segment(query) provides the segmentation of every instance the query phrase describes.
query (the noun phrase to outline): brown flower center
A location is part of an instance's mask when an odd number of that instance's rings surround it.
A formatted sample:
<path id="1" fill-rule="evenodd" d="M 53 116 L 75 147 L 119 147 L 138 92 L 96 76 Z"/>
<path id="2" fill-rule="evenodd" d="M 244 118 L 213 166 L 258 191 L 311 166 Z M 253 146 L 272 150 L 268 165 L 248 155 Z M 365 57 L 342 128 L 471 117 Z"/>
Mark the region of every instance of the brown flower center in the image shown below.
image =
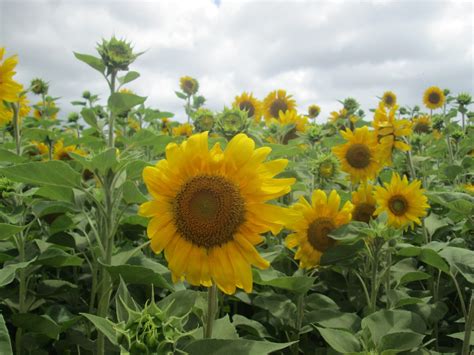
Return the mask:
<path id="1" fill-rule="evenodd" d="M 177 194 L 174 203 L 173 208 L 175 224 L 179 233 L 186 239 L 197 246 L 208 248 L 224 244 L 232 240 L 235 233 L 244 221 L 245 208 L 244 201 L 239 192 L 238 188 L 230 181 L 223 177 L 215 175 L 199 175 L 192 178 L 183 185 Z"/>
<path id="2" fill-rule="evenodd" d="M 335 244 L 335 240 L 328 237 L 328 234 L 336 228 L 332 221 L 328 218 L 323 217 L 315 220 L 310 224 L 307 233 L 308 240 L 312 247 L 318 251 L 323 252 Z"/>
<path id="3" fill-rule="evenodd" d="M 367 145 L 358 143 L 351 145 L 347 151 L 345 157 L 348 163 L 353 167 L 357 169 L 362 169 L 367 167 L 370 163 L 372 155 L 370 150 Z"/>
<path id="4" fill-rule="evenodd" d="M 387 95 L 384 97 L 384 101 L 387 106 L 392 106 L 394 103 L 394 97 L 391 95 Z"/>
<path id="5" fill-rule="evenodd" d="M 368 223 L 372 217 L 376 209 L 374 205 L 367 203 L 359 203 L 361 204 L 356 204 L 352 214 L 352 219 L 355 221 L 359 221 L 363 222 Z"/>
<path id="6" fill-rule="evenodd" d="M 286 101 L 278 98 L 279 99 L 275 99 L 270 106 L 270 109 L 269 109 L 271 116 L 275 118 L 279 118 L 279 112 L 281 111 L 285 112 L 288 110 L 288 106 Z"/>
<path id="7" fill-rule="evenodd" d="M 409 206 L 408 202 L 404 196 L 400 195 L 395 195 L 390 198 L 388 202 L 388 206 L 391 212 L 397 216 L 399 216 L 404 215 L 407 211 Z"/>
<path id="8" fill-rule="evenodd" d="M 253 117 L 255 114 L 255 108 L 253 104 L 249 101 L 248 100 L 241 102 L 239 105 L 240 110 L 245 111 L 247 111 L 248 115 L 248 117 Z"/>
<path id="9" fill-rule="evenodd" d="M 428 101 L 433 104 L 438 104 L 440 102 L 441 98 L 440 94 L 437 92 L 431 92 L 428 96 Z"/>
<path id="10" fill-rule="evenodd" d="M 58 155 L 58 159 L 61 160 L 65 161 L 66 160 L 72 160 L 71 155 L 70 157 L 69 152 L 64 150 L 64 151 L 59 152 Z"/>

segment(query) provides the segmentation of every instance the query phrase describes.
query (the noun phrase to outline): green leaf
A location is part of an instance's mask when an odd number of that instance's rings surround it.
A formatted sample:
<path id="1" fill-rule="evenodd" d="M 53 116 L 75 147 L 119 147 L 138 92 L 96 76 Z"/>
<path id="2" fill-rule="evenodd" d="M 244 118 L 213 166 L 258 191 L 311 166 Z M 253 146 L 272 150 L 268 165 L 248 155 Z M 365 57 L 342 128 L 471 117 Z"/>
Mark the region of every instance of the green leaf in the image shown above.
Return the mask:
<path id="1" fill-rule="evenodd" d="M 137 186 L 133 182 L 128 180 L 123 185 L 123 198 L 127 204 L 139 204 L 143 203 L 147 201 L 146 197 L 141 193 Z"/>
<path id="2" fill-rule="evenodd" d="M 81 114 L 85 122 L 87 123 L 92 127 L 98 130 L 99 130 L 95 113 L 92 109 L 88 108 L 84 108 L 81 110 Z"/>
<path id="3" fill-rule="evenodd" d="M 114 280 L 118 280 L 120 276 L 128 284 L 135 284 L 150 285 L 152 284 L 158 287 L 164 288 L 172 290 L 173 287 L 162 275 L 155 271 L 146 267 L 138 265 L 118 265 L 114 266 L 110 265 L 104 265 Z"/>
<path id="4" fill-rule="evenodd" d="M 360 328 L 360 324 L 361 320 L 356 314 L 352 313 L 343 313 L 338 310 L 328 309 L 323 309 L 321 310 L 313 311 L 306 314 L 304 320 L 306 324 L 317 323 L 317 324 L 326 328 L 332 328 L 343 329 L 348 330 L 352 332 L 356 332 Z"/>
<path id="5" fill-rule="evenodd" d="M 354 257 L 357 253 L 359 251 L 364 247 L 364 241 L 359 239 L 356 243 L 352 244 L 342 244 L 331 247 L 325 251 L 321 257 L 320 265 L 329 265 L 339 263 L 344 261 L 348 261 L 352 262 Z"/>
<path id="6" fill-rule="evenodd" d="M 110 169 L 115 169 L 118 165 L 117 156 L 117 152 L 116 148 L 110 148 L 106 150 L 93 157 L 91 161 L 91 166 L 93 170 L 97 171 L 103 175 Z"/>
<path id="7" fill-rule="evenodd" d="M 68 253 L 61 249 L 56 247 L 50 247 L 43 252 L 42 252 L 35 263 L 36 264 L 45 265 L 55 267 L 80 266 L 82 265 L 83 259 L 77 256 L 68 254 Z"/>
<path id="8" fill-rule="evenodd" d="M 464 341 L 465 332 L 456 332 L 458 333 L 453 333 L 448 335 L 449 337 L 463 341 Z M 471 331 L 470 341 L 470 345 L 473 346 L 474 346 L 474 331 Z"/>
<path id="9" fill-rule="evenodd" d="M 72 189 L 67 187 L 55 186 L 43 186 L 38 189 L 35 193 L 36 196 L 44 197 L 51 200 L 68 202 L 70 203 L 74 203 L 74 193 Z"/>
<path id="10" fill-rule="evenodd" d="M 329 309 L 338 310 L 339 308 L 337 304 L 330 298 L 329 297 L 322 294 L 316 293 L 311 293 L 305 297 L 305 305 L 307 309 L 312 310 L 322 310 Z"/>
<path id="11" fill-rule="evenodd" d="M 81 175 L 70 167 L 68 164 L 62 161 L 47 161 L 45 162 L 36 162 L 21 164 L 14 166 L 1 168 L 0 173 L 9 178 L 15 181 L 30 184 L 43 186 L 48 186 L 79 187 L 81 184 Z"/>
<path id="12" fill-rule="evenodd" d="M 188 314 L 192 309 L 196 302 L 198 293 L 190 289 L 173 292 L 162 300 L 157 303 L 158 307 L 166 311 L 167 316 L 182 317 Z"/>
<path id="13" fill-rule="evenodd" d="M 448 179 L 453 180 L 460 174 L 463 172 L 463 168 L 461 166 L 455 165 L 451 165 L 446 167 L 445 166 L 444 172 L 446 176 Z"/>
<path id="14" fill-rule="evenodd" d="M 335 350 L 341 353 L 347 353 L 356 352 L 360 351 L 361 347 L 359 340 L 351 333 L 345 330 L 335 329 L 328 328 L 316 327 L 326 342 Z"/>
<path id="15" fill-rule="evenodd" d="M 314 282 L 315 277 L 302 276 L 280 276 L 276 276 L 270 272 L 268 272 L 272 270 L 263 270 L 253 269 L 253 277 L 254 283 L 261 285 L 270 286 L 291 291 L 297 293 L 305 293 L 311 288 Z"/>
<path id="16" fill-rule="evenodd" d="M 32 263 L 35 259 L 31 259 L 33 260 L 22 262 L 14 264 L 9 264 L 0 269 L 0 287 L 2 287 L 9 284 L 10 283 L 14 280 L 16 271 L 25 268 Z"/>
<path id="17" fill-rule="evenodd" d="M 122 85 L 123 85 L 132 81 L 140 77 L 140 74 L 138 72 L 134 71 L 130 71 L 122 77 L 118 78 L 119 83 Z"/>
<path id="18" fill-rule="evenodd" d="M 175 94 L 176 94 L 178 98 L 185 99 L 187 99 L 187 95 L 184 94 L 180 92 L 176 91 L 175 90 Z"/>
<path id="19" fill-rule="evenodd" d="M 419 346 L 422 342 L 425 335 L 416 333 L 408 331 L 400 331 L 398 332 L 391 333 L 382 337 L 378 350 L 381 351 L 393 350 L 398 352 L 403 351 L 408 351 L 413 349 Z"/>
<path id="20" fill-rule="evenodd" d="M 422 248 L 420 255 L 418 257 L 421 261 L 438 269 L 446 273 L 449 273 L 449 266 L 437 252 L 431 249 L 427 248 Z"/>
<path id="21" fill-rule="evenodd" d="M 216 320 L 213 326 L 213 330 L 212 339 L 238 339 L 239 337 L 234 325 L 230 322 L 229 315 L 227 315 L 222 318 Z M 195 339 L 203 339 L 203 328 L 198 326 L 192 333 Z"/>
<path id="22" fill-rule="evenodd" d="M 86 54 L 82 54 L 75 52 L 74 51 L 74 56 L 81 61 L 87 64 L 98 71 L 102 73 L 104 73 L 105 69 L 105 66 L 103 62 L 100 58 L 95 57 L 91 55 Z"/>
<path id="23" fill-rule="evenodd" d="M 117 318 L 118 322 L 127 322 L 130 316 L 129 310 L 136 311 L 140 311 L 137 305 L 131 296 L 125 283 L 121 277 L 120 279 L 119 286 L 117 292 L 115 296 L 115 301 Z"/>
<path id="24" fill-rule="evenodd" d="M 8 150 L 4 149 L 0 149 L 0 162 L 20 163 L 27 161 L 27 159 L 21 156 L 19 156 L 12 152 Z"/>
<path id="25" fill-rule="evenodd" d="M 113 93 L 108 100 L 108 106 L 112 112 L 116 114 L 120 114 L 125 112 L 136 106 L 144 103 L 147 97 L 143 97 L 132 94 L 124 93 Z"/>
<path id="26" fill-rule="evenodd" d="M 452 270 L 460 272 L 467 281 L 474 284 L 474 251 L 467 249 L 455 247 L 448 246 L 443 249 L 439 253 L 449 264 Z"/>
<path id="27" fill-rule="evenodd" d="M 366 233 L 362 230 L 367 229 L 367 224 L 362 222 L 353 221 L 340 227 L 332 231 L 329 235 L 333 239 L 343 241 L 354 241 L 361 238 L 366 237 Z"/>
<path id="28" fill-rule="evenodd" d="M 47 336 L 52 339 L 58 339 L 61 330 L 59 325 L 55 322 L 47 315 L 38 315 L 31 313 L 22 313 L 18 314 L 14 314 L 12 317 L 12 322 L 16 327 L 20 327 L 27 330 L 37 333 L 43 334 Z"/>
<path id="29" fill-rule="evenodd" d="M 232 315 L 232 324 L 236 327 L 243 329 L 254 336 L 258 337 L 262 339 L 271 337 L 267 330 L 260 322 L 250 319 L 238 314 Z"/>
<path id="30" fill-rule="evenodd" d="M 0 223 L 0 240 L 5 240 L 18 233 L 22 231 L 26 227 L 22 226 L 19 226 L 2 223 Z"/>
<path id="31" fill-rule="evenodd" d="M 3 315 L 0 314 L 0 354 L 8 355 L 12 355 L 13 354 L 11 344 L 9 333 L 4 320 Z"/>
<path id="32" fill-rule="evenodd" d="M 203 339 L 194 341 L 188 344 L 183 350 L 190 355 L 206 355 L 210 354 L 217 355 L 228 355 L 232 354 L 245 355 L 262 355 L 271 353 L 289 347 L 296 342 L 282 343 L 275 343 L 264 341 L 258 341 L 242 339 Z"/>
<path id="33" fill-rule="evenodd" d="M 83 316 L 89 320 L 96 328 L 98 330 L 106 336 L 112 344 L 117 345 L 116 332 L 114 328 L 114 323 L 113 323 L 107 319 L 90 314 L 84 313 L 79 313 Z"/>

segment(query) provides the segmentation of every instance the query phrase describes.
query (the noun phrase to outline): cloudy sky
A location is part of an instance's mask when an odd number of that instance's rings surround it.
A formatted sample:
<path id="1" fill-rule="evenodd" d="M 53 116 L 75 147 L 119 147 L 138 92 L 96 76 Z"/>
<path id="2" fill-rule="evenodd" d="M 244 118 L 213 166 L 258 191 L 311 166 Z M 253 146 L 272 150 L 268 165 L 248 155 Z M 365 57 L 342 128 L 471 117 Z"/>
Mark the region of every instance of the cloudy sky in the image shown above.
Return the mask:
<path id="1" fill-rule="evenodd" d="M 394 90 L 402 104 L 412 105 L 420 103 L 423 90 L 433 84 L 456 92 L 465 91 L 473 92 L 474 12 L 472 1 L 397 0 L 393 1 L 230 1 L 223 0 L 157 1 L 0 0 L 0 46 L 5 46 L 8 53 L 19 55 L 18 80 L 27 85 L 33 77 L 40 77 L 50 82 L 50 94 L 61 97 L 60 102 L 65 117 L 72 108 L 69 102 L 78 98 L 85 89 L 106 98 L 107 88 L 101 75 L 75 59 L 72 52 L 95 54 L 95 43 L 114 34 L 132 41 L 137 51 L 147 51 L 130 67 L 143 75 L 129 87 L 138 94 L 148 97 L 147 102 L 152 107 L 175 112 L 177 120 L 184 120 L 182 103 L 174 94 L 182 74 L 198 78 L 202 93 L 207 99 L 207 106 L 216 110 L 230 104 L 235 96 L 243 91 L 251 91 L 261 99 L 271 90 L 282 88 L 293 94 L 301 111 L 305 111 L 309 104 L 316 103 L 322 107 L 321 120 L 325 120 L 331 111 L 341 106 L 336 100 L 355 96 L 366 110 L 376 105 L 377 97 L 387 90 Z"/>

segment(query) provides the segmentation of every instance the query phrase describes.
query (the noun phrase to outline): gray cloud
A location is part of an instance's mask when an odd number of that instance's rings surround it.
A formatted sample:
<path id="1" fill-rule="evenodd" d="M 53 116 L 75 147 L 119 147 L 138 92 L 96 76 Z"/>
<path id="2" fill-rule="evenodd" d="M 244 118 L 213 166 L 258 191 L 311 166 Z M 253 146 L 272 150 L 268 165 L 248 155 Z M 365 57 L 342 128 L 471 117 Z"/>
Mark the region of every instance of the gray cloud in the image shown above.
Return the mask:
<path id="1" fill-rule="evenodd" d="M 76 1 L 68 0 L 44 1 L 0 0 L 0 44 L 7 47 L 8 53 L 17 53 L 20 58 L 17 79 L 26 84 L 36 76 L 50 81 L 52 96 L 61 96 L 60 104 L 64 115 L 73 108 L 69 102 L 80 97 L 82 91 L 89 90 L 106 98 L 108 89 L 100 75 L 74 58 L 72 51 L 94 54 L 96 42 L 113 34 L 132 41 L 138 51 L 147 50 L 132 66 L 143 75 L 129 87 L 140 95 L 148 96 L 148 105 L 175 112 L 178 119 L 184 118 L 181 102 L 174 94 L 180 76 L 187 74 L 198 78 L 210 108 L 220 109 L 242 91 L 251 91 L 262 99 L 271 90 L 282 88 L 293 94 L 302 112 L 309 104 L 316 103 L 322 107 L 321 121 L 341 105 L 335 100 L 350 96 L 357 98 L 365 109 L 376 106 L 377 97 L 387 90 L 395 90 L 401 103 L 411 105 L 420 103 L 423 90 L 430 85 L 448 87 L 455 91 L 473 91 L 473 2 L 457 1 L 300 1 L 217 2 L 207 1 Z"/>

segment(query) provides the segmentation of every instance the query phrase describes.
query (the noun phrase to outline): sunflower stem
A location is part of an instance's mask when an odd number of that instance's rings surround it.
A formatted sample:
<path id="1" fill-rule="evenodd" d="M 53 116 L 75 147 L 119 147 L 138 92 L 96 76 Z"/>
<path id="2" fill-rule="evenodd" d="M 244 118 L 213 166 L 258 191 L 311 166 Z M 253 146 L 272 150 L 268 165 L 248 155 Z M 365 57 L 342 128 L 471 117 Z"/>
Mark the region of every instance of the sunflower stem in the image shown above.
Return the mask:
<path id="1" fill-rule="evenodd" d="M 205 325 L 203 329 L 204 333 L 204 338 L 212 338 L 213 327 L 215 319 L 217 314 L 218 308 L 218 299 L 217 301 L 218 292 L 216 284 L 214 284 L 208 288 L 208 300 L 207 314 L 205 320 Z"/>
<path id="2" fill-rule="evenodd" d="M 110 148 L 114 147 L 114 127 L 115 117 L 113 112 L 111 110 L 109 117 L 109 122 L 108 143 L 108 147 Z M 111 95 L 115 93 L 115 88 L 117 72 L 115 70 L 111 72 L 110 87 L 110 93 Z"/>
<path id="3" fill-rule="evenodd" d="M 472 328 L 474 324 L 474 293 L 471 297 L 468 316 L 465 322 L 465 332 L 463 341 L 462 354 L 463 355 L 468 355 L 470 351 L 470 343 Z"/>
<path id="4" fill-rule="evenodd" d="M 299 351 L 299 347 L 300 333 L 301 330 L 304 313 L 304 307 L 305 293 L 302 293 L 298 295 L 297 299 L 297 303 L 296 324 L 296 331 L 295 335 L 294 340 L 297 341 L 292 347 L 292 352 L 294 355 L 298 355 Z"/>
<path id="5" fill-rule="evenodd" d="M 17 103 L 13 103 L 12 102 L 11 107 L 13 111 L 13 127 L 15 140 L 16 148 L 16 154 L 19 155 L 21 154 L 21 139 L 20 132 L 19 111 L 19 107 Z"/>

